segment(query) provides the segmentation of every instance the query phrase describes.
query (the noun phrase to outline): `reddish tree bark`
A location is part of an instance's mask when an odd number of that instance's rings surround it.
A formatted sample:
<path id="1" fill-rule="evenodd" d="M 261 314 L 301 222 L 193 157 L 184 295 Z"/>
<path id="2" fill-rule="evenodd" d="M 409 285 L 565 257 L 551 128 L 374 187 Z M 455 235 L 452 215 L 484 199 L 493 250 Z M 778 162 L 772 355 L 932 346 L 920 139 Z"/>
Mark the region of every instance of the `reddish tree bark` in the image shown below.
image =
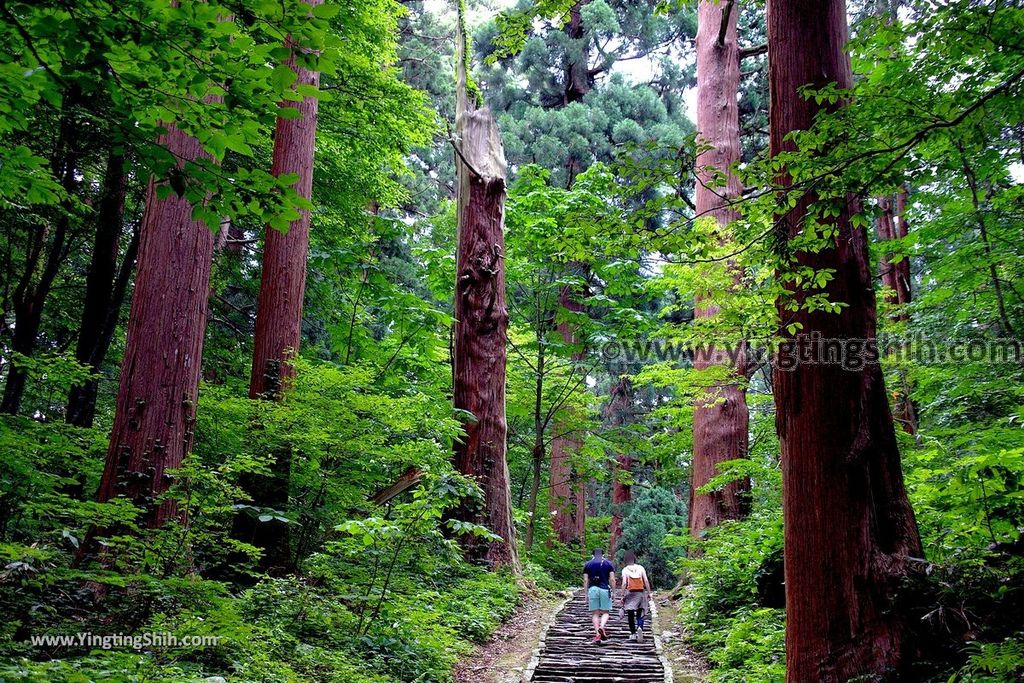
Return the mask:
<path id="1" fill-rule="evenodd" d="M 582 446 L 571 425 L 558 423 L 554 427 L 555 433 L 551 445 L 549 481 L 549 510 L 552 514 L 553 527 L 558 540 L 564 544 L 583 543 L 585 539 L 586 505 L 585 487 L 587 482 L 575 474 L 571 464 L 571 456 Z M 574 314 L 583 312 L 583 304 L 567 285 L 560 292 L 559 305 Z M 573 324 L 563 320 L 556 327 L 565 344 L 575 347 L 578 343 Z M 573 351 L 573 361 L 580 361 L 583 357 L 582 351 Z"/>
<path id="2" fill-rule="evenodd" d="M 700 144 L 707 148 L 697 156 L 696 208 L 698 215 L 710 217 L 717 221 L 723 233 L 738 216 L 731 204 L 742 197 L 742 187 L 732 168 L 740 159 L 739 118 L 737 98 L 740 76 L 737 28 L 738 9 L 732 3 L 703 0 L 698 9 L 697 58 L 697 125 Z M 698 489 L 719 473 L 716 467 L 722 462 L 746 457 L 748 449 L 748 415 L 744 383 L 745 355 L 742 351 L 731 358 L 726 349 L 708 343 L 697 349 L 693 366 L 699 370 L 725 365 L 737 380 L 710 387 L 696 402 L 694 416 L 694 441 L 688 516 L 691 535 L 700 536 L 704 529 L 729 519 L 738 519 L 745 514 L 749 480 L 737 480 L 712 493 L 698 494 Z M 721 311 L 717 305 L 702 303 L 698 296 L 695 318 L 713 318 Z M 740 276 L 733 263 L 710 265 L 730 269 L 737 283 Z"/>
<path id="3" fill-rule="evenodd" d="M 839 364 L 807 362 L 789 370 L 775 369 L 774 386 L 783 475 L 787 633 L 787 680 L 791 683 L 837 683 L 861 676 L 875 680 L 892 680 L 913 661 L 914 641 L 907 613 L 892 605 L 899 583 L 911 570 L 911 558 L 921 558 L 922 550 L 916 525 L 903 482 L 898 448 L 880 366 L 870 362 L 859 370 L 846 370 Z M 770 0 L 768 7 L 770 83 L 770 148 L 773 156 L 794 147 L 785 137 L 791 131 L 810 127 L 816 113 L 826 106 L 797 93 L 803 85 L 819 88 L 833 82 L 847 89 L 853 80 L 844 47 L 848 35 L 844 0 Z M 802 322 L 801 335 L 791 341 L 797 352 L 813 344 L 812 332 L 828 339 L 874 340 L 876 332 L 876 308 L 868 257 L 866 229 L 851 226 L 849 206 L 835 221 L 836 233 L 830 246 L 816 253 L 798 252 L 791 256 L 799 263 L 835 273 L 825 290 L 830 300 L 848 304 L 841 313 L 785 311 L 780 301 L 780 314 L 786 322 Z M 789 254 L 787 239 L 798 234 L 814 196 L 805 196 L 779 220 L 780 254 Z M 792 283 L 798 302 L 814 291 Z"/>
<path id="4" fill-rule="evenodd" d="M 267 227 L 263 254 L 261 286 L 259 292 L 252 368 L 250 382 L 250 397 L 277 397 L 294 375 L 294 367 L 289 361 L 297 354 L 301 339 L 301 327 L 309 237 L 310 215 L 308 210 L 302 209 L 300 218 L 292 222 L 286 233 Z M 292 173 L 299 175 L 294 189 L 306 200 L 311 199 L 318 102 L 317 98 L 306 96 L 299 102 L 282 102 L 282 106 L 298 109 L 300 116 L 293 119 L 277 118 L 271 172 L 275 177 Z M 294 54 L 286 62 L 297 74 L 296 85 L 319 86 L 319 74 L 298 65 Z M 311 0 L 312 7 L 321 4 L 322 0 Z"/>
<path id="5" fill-rule="evenodd" d="M 890 196 L 882 196 L 877 199 L 880 214 L 876 226 L 878 237 L 882 250 L 879 261 L 881 278 L 884 289 L 885 301 L 891 305 L 899 304 L 896 270 L 890 259 L 885 243 L 895 237 L 893 200 Z"/>
<path id="6" fill-rule="evenodd" d="M 905 189 L 900 189 L 894 196 L 883 196 L 878 198 L 878 204 L 881 211 L 877 225 L 877 231 L 882 250 L 880 261 L 880 272 L 883 284 L 887 290 L 886 295 L 887 303 L 901 306 L 900 310 L 894 315 L 894 319 L 905 322 L 909 319 L 904 306 L 912 302 L 912 291 L 909 259 L 905 257 L 894 263 L 890 257 L 890 250 L 884 245 L 887 241 L 905 238 L 909 234 L 905 217 L 907 194 Z"/>
<path id="7" fill-rule="evenodd" d="M 564 66 L 565 89 L 564 100 L 565 104 L 581 101 L 592 88 L 593 79 L 589 71 L 589 46 L 580 46 L 579 59 L 569 59 Z M 570 7 L 569 14 L 569 21 L 565 24 L 564 31 L 568 38 L 573 41 L 582 41 L 585 35 L 582 13 L 582 7 L 589 3 L 589 0 L 579 0 Z"/>
<path id="8" fill-rule="evenodd" d="M 299 351 L 309 239 L 310 212 L 302 208 L 299 218 L 290 224 L 287 233 L 266 227 L 249 394 L 250 398 L 276 400 L 288 387 L 294 376 L 293 359 Z M 275 176 L 295 173 L 299 176 L 294 188 L 303 199 L 311 199 L 318 104 L 316 97 L 306 96 L 300 102 L 284 101 L 281 106 L 296 108 L 300 115 L 295 118 L 278 117 L 276 127 L 271 172 Z M 260 522 L 251 515 L 239 515 L 235 521 L 234 535 L 264 550 L 260 565 L 265 569 L 288 569 L 291 565 L 289 524 L 278 521 Z M 242 485 L 256 506 L 280 510 L 287 507 L 290 487 L 291 449 L 285 445 L 275 453 L 270 476 L 249 475 L 243 478 Z M 319 86 L 319 73 L 302 67 L 296 56 L 298 49 L 289 39 L 288 44 L 293 53 L 285 62 L 297 75 L 295 85 Z M 310 6 L 320 5 L 323 0 L 310 0 Z"/>
<path id="9" fill-rule="evenodd" d="M 179 467 L 192 445 L 205 326 L 214 235 L 204 223 L 192 219 L 192 206 L 185 198 L 172 194 L 162 200 L 156 197 L 156 181 L 151 178 L 146 195 L 146 204 L 141 228 L 138 269 L 131 306 L 114 423 L 107 458 L 98 493 L 101 502 L 122 494 L 146 509 L 145 522 L 151 527 L 158 527 L 177 513 L 173 501 L 156 502 L 173 480 L 172 470 Z M 198 141 L 171 124 L 166 124 L 167 132 L 157 140 L 178 159 L 179 166 L 204 154 Z"/>
<path id="10" fill-rule="evenodd" d="M 877 224 L 877 231 L 882 253 L 879 260 L 880 273 L 887 303 L 900 308 L 892 314 L 892 320 L 905 323 L 910 321 L 906 306 L 912 302 L 912 292 L 909 259 L 904 257 L 897 263 L 893 263 L 889 256 L 886 241 L 907 237 L 907 224 L 905 216 L 907 196 L 906 188 L 902 188 L 897 192 L 894 203 L 892 196 L 878 197 L 878 204 L 881 211 Z M 905 372 L 901 369 L 899 373 L 899 387 L 893 392 L 894 398 L 895 418 L 905 432 L 912 435 L 916 434 L 918 423 L 916 407 L 910 397 L 910 384 Z"/>
<path id="11" fill-rule="evenodd" d="M 913 301 L 911 279 L 910 258 L 904 258 L 896 264 L 896 280 L 898 301 L 905 306 Z M 902 187 L 897 191 L 895 203 L 894 238 L 901 239 L 906 238 L 908 234 L 908 225 L 906 217 L 908 194 L 906 187 Z"/>
<path id="12" fill-rule="evenodd" d="M 111 152 L 108 157 L 103 194 L 96 214 L 96 227 L 76 350 L 76 360 L 96 373 L 103 364 L 113 338 L 136 259 L 139 242 L 139 229 L 134 229 L 121 264 L 118 268 L 119 244 L 123 233 L 125 203 L 128 177 L 124 167 L 126 160 L 122 153 Z M 92 379 L 80 385 L 75 385 L 70 389 L 65 417 L 67 423 L 85 427 L 93 426 L 99 380 Z"/>
<path id="13" fill-rule="evenodd" d="M 615 562 L 618 543 L 621 536 L 623 513 L 631 501 L 632 456 L 625 449 L 617 455 L 615 472 L 612 483 L 612 517 L 610 529 L 609 555 Z M 610 399 L 606 414 L 608 422 L 612 427 L 622 427 L 630 422 L 633 410 L 633 391 L 631 381 L 623 376 L 610 390 Z"/>
<path id="14" fill-rule="evenodd" d="M 467 556 L 486 561 L 491 567 L 508 566 L 518 573 L 519 565 L 512 514 L 510 483 L 506 455 L 507 426 L 505 404 L 507 310 L 506 305 L 504 254 L 504 209 L 507 167 L 499 130 L 491 111 L 473 100 L 467 88 L 468 43 L 460 4 L 457 44 L 457 85 L 456 130 L 458 138 L 456 150 L 458 239 L 455 297 L 453 392 L 454 408 L 471 413 L 474 418 L 464 424 L 465 436 L 455 444 L 454 463 L 459 472 L 475 479 L 483 490 L 483 506 L 468 504 L 456 513 L 461 519 L 482 525 L 501 538 L 485 542 L 472 535 L 462 539 Z"/>
<path id="15" fill-rule="evenodd" d="M 897 418 L 905 432 L 912 435 L 917 435 L 918 423 L 917 407 L 911 396 L 911 385 L 905 371 L 900 372 L 901 387 L 896 396 L 896 408 Z M 902 305 L 901 311 L 902 319 L 909 322 L 907 307 L 913 300 L 913 292 L 911 278 L 910 259 L 906 257 L 895 264 L 895 282 L 898 302 Z M 898 239 L 906 238 L 908 234 L 908 226 L 906 215 L 908 196 L 907 187 L 903 186 L 897 191 L 894 227 L 894 237 Z"/>

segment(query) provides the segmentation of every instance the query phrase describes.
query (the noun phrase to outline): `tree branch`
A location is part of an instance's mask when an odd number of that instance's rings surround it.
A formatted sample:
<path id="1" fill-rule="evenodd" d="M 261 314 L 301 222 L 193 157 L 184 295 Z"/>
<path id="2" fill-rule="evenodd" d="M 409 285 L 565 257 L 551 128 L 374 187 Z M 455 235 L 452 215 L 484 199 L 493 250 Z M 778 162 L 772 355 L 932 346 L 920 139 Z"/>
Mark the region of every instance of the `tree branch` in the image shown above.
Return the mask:
<path id="1" fill-rule="evenodd" d="M 724 47 L 726 35 L 728 29 L 730 17 L 736 0 L 727 0 L 723 8 L 721 22 L 717 40 L 717 47 Z"/>
<path id="2" fill-rule="evenodd" d="M 738 52 L 738 57 L 741 61 L 744 59 L 764 54 L 768 52 L 768 46 L 767 42 L 762 44 L 746 48 L 741 48 Z"/>

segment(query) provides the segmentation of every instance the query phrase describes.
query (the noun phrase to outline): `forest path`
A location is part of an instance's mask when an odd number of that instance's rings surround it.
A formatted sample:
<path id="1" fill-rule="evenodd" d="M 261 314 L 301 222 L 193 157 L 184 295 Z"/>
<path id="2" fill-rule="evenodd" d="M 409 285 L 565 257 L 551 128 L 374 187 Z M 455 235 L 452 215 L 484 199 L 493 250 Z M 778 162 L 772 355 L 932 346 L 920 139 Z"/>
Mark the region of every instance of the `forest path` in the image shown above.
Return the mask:
<path id="1" fill-rule="evenodd" d="M 525 674 L 524 680 L 533 683 L 673 683 L 671 669 L 661 650 L 660 642 L 650 626 L 646 628 L 643 642 L 630 642 L 626 619 L 619 617 L 618 606 L 614 609 L 608 625 L 608 640 L 600 645 L 592 643 L 593 634 L 590 614 L 585 605 L 582 590 L 577 590 L 558 615 L 542 638 L 537 657 Z"/>

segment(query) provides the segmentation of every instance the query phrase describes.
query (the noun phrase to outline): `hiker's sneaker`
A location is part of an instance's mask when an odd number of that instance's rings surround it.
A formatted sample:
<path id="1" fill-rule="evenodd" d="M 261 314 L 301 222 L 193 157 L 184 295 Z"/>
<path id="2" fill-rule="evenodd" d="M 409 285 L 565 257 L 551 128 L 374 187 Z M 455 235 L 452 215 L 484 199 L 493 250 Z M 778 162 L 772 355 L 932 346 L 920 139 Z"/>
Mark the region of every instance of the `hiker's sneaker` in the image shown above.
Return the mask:
<path id="1" fill-rule="evenodd" d="M 634 633 L 630 635 L 628 639 L 630 641 L 636 641 L 637 639 L 637 634 Z"/>
<path id="2" fill-rule="evenodd" d="M 600 635 L 596 635 L 593 640 L 593 644 L 597 645 L 601 645 L 602 643 L 602 639 Z"/>
<path id="3" fill-rule="evenodd" d="M 643 631 L 638 631 L 635 640 L 638 642 L 643 642 L 644 639 L 643 635 Z"/>
<path id="4" fill-rule="evenodd" d="M 600 639 L 608 639 L 608 635 L 605 627 L 601 627 L 599 630 L 600 636 L 599 640 Z"/>

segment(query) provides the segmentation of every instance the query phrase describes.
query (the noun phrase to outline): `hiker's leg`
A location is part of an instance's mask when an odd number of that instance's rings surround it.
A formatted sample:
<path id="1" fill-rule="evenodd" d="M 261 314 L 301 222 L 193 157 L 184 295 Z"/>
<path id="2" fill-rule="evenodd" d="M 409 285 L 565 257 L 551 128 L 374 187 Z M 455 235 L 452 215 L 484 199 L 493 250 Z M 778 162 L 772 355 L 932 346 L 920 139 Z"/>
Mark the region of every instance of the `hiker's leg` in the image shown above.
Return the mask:
<path id="1" fill-rule="evenodd" d="M 600 619 L 600 625 L 603 629 L 607 624 L 610 616 L 610 612 L 603 612 Z"/>
<path id="2" fill-rule="evenodd" d="M 637 609 L 637 622 L 640 630 L 642 630 L 645 622 L 645 618 L 644 609 L 645 608 L 641 607 Z"/>
<path id="3" fill-rule="evenodd" d="M 636 624 L 637 610 L 632 610 L 627 610 L 628 623 L 629 629 L 631 634 L 635 634 L 637 629 L 636 628 Z"/>
<path id="4" fill-rule="evenodd" d="M 600 623 L 600 611 L 592 611 L 592 624 L 596 635 L 599 635 Z"/>

